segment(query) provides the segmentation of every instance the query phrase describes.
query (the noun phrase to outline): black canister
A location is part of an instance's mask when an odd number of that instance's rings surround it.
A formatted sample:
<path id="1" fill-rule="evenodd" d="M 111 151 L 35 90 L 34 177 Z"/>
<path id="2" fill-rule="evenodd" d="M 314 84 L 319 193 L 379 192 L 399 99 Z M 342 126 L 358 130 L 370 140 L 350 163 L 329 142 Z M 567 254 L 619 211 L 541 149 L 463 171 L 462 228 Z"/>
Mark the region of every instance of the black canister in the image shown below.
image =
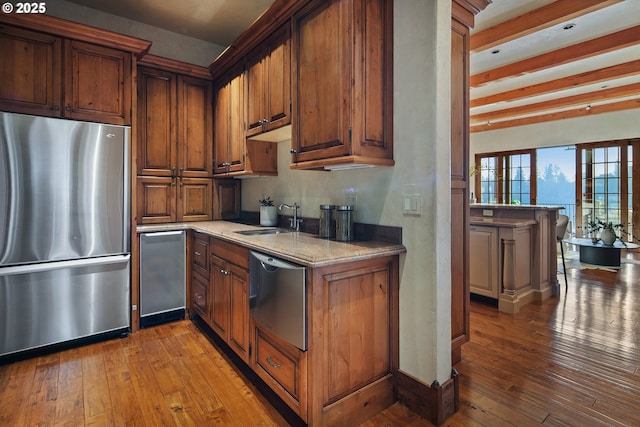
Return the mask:
<path id="1" fill-rule="evenodd" d="M 325 238 L 330 238 L 335 237 L 336 227 L 335 222 L 335 218 L 334 214 L 335 206 L 327 204 L 328 205 L 320 205 L 319 230 L 319 236 Z"/>
<path id="2" fill-rule="evenodd" d="M 353 206 L 349 205 L 341 205 L 336 207 L 336 240 L 341 241 L 350 241 L 354 239 L 353 218 L 354 213 Z"/>

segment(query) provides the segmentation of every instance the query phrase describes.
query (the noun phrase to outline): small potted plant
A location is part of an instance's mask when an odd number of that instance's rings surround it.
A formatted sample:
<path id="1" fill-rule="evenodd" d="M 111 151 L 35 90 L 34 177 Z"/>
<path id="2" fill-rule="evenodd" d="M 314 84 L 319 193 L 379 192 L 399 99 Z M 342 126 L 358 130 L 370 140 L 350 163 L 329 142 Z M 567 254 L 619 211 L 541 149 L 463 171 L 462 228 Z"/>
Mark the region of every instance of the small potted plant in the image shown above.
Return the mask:
<path id="1" fill-rule="evenodd" d="M 599 232 L 599 237 L 592 236 L 592 240 L 596 243 L 598 239 L 602 241 L 602 243 L 609 246 L 613 245 L 615 241 L 619 238 L 616 232 L 616 230 L 623 228 L 623 224 L 615 224 L 610 221 L 604 221 L 597 218 L 596 217 L 595 221 L 588 221 L 589 232 L 594 233 Z"/>
<path id="2" fill-rule="evenodd" d="M 277 217 L 277 210 L 273 202 L 269 196 L 267 196 L 259 200 L 260 204 L 260 226 L 273 226 L 277 225 L 278 218 Z"/>

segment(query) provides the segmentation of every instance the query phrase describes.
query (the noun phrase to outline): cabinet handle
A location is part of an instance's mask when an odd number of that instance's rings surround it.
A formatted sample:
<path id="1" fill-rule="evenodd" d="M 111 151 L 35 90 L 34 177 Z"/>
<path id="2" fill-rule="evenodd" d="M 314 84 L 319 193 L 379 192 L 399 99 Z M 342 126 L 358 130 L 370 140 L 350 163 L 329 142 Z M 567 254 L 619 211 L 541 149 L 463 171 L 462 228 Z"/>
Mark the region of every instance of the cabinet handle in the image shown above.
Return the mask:
<path id="1" fill-rule="evenodd" d="M 175 177 L 172 177 L 171 184 L 172 187 L 176 186 Z"/>
<path id="2" fill-rule="evenodd" d="M 179 169 L 180 175 L 181 176 L 182 176 L 184 171 L 184 167 L 182 167 Z"/>
<path id="3" fill-rule="evenodd" d="M 202 296 L 198 293 L 197 293 L 194 295 L 195 299 L 202 299 Z"/>
<path id="4" fill-rule="evenodd" d="M 290 154 L 297 154 L 297 150 L 293 149 L 291 149 L 290 152 Z"/>
<path id="5" fill-rule="evenodd" d="M 176 170 L 177 168 L 176 167 L 172 167 L 170 168 L 171 172 L 171 174 L 174 178 L 176 175 Z"/>
<path id="6" fill-rule="evenodd" d="M 199 251 L 195 251 L 195 255 L 197 256 L 201 256 L 201 253 Z"/>
<path id="7" fill-rule="evenodd" d="M 70 112 L 72 110 L 71 105 L 68 104 L 65 108 L 65 110 Z"/>
<path id="8" fill-rule="evenodd" d="M 223 269 L 220 269 L 220 273 L 224 275 L 225 275 L 225 276 L 230 274 L 230 272 Z"/>
<path id="9" fill-rule="evenodd" d="M 179 183 L 180 187 L 181 187 L 185 186 L 184 185 L 182 178 L 183 177 L 178 178 L 180 179 L 180 185 Z"/>
<path id="10" fill-rule="evenodd" d="M 266 358 L 266 362 L 271 366 L 276 369 L 281 367 L 281 364 L 275 363 L 277 362 L 272 362 L 272 357 L 274 356 L 269 356 Z"/>

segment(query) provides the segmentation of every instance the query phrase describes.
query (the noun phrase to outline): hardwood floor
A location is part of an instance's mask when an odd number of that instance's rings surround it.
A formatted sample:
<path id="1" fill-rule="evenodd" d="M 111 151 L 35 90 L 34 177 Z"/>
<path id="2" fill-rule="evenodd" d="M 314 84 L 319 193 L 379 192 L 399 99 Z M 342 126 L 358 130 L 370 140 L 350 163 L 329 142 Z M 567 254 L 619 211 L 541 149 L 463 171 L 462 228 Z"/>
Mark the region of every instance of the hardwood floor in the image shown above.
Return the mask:
<path id="1" fill-rule="evenodd" d="M 471 341 L 463 346 L 461 362 L 454 367 L 460 372 L 460 410 L 444 423 L 449 426 L 640 426 L 640 336 L 640 256 L 635 254 L 635 264 L 626 264 L 617 272 L 568 268 L 569 290 L 538 305 L 530 303 L 517 316 L 500 313 L 493 307 L 474 301 L 471 306 Z M 0 426 L 213 426 L 286 426 L 287 422 L 233 364 L 188 320 L 145 329 L 128 337 L 80 347 L 0 366 Z M 361 427 L 394 426 L 428 426 L 432 424 L 397 404 L 365 423 Z"/>

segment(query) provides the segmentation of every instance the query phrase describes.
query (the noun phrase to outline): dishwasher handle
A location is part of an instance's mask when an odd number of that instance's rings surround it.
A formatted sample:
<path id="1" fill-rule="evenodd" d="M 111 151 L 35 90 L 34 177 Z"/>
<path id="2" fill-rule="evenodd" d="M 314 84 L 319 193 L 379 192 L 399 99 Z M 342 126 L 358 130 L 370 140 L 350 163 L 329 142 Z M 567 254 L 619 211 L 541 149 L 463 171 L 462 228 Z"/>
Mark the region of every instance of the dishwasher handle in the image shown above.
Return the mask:
<path id="1" fill-rule="evenodd" d="M 251 251 L 251 255 L 257 259 L 264 270 L 271 273 L 276 271 L 279 269 L 297 270 L 306 268 L 299 265 L 286 262 L 280 259 L 275 258 L 271 256 L 256 252 Z"/>

